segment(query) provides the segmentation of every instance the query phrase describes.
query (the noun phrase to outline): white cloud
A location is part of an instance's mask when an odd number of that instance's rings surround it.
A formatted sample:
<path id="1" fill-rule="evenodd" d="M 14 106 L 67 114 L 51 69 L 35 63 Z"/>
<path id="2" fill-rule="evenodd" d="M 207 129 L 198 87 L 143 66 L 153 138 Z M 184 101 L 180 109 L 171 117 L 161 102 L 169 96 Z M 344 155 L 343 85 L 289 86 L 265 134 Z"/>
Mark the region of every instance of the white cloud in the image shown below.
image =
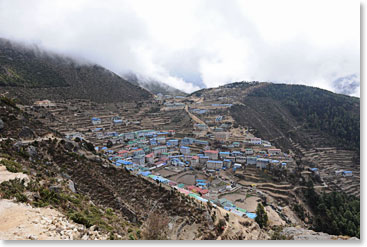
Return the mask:
<path id="1" fill-rule="evenodd" d="M 89 60 L 100 64 L 117 73 L 132 71 L 151 78 L 162 81 L 187 92 L 196 90 L 201 86 L 212 87 L 233 81 L 250 80 L 300 83 L 335 90 L 332 83 L 337 78 L 352 74 L 360 74 L 359 67 L 360 3 L 356 0 L 315 1 L 273 0 L 232 0 L 228 1 L 214 0 L 157 0 L 153 1 L 145 0 L 124 1 L 120 0 L 99 1 L 95 0 L 1 0 L 0 5 L 0 36 L 29 43 L 36 43 L 40 46 L 64 54 Z"/>

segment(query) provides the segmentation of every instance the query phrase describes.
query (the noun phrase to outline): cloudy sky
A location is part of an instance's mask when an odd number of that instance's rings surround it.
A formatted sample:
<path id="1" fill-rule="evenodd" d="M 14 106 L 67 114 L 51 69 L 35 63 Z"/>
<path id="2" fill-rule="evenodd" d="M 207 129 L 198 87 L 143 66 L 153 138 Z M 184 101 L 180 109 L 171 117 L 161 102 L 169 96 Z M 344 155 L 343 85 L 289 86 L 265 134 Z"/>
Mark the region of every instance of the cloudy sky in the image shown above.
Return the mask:
<path id="1" fill-rule="evenodd" d="M 101 1 L 97 0 L 0 0 L 0 37 L 37 45 L 49 50 L 97 63 L 119 74 L 130 72 L 164 82 L 179 89 L 189 92 L 205 87 L 213 87 L 236 81 L 265 81 L 304 84 L 359 96 L 360 60 L 360 2 L 356 0 L 237 0 L 136 0 L 132 1 L 116 0 Z"/>

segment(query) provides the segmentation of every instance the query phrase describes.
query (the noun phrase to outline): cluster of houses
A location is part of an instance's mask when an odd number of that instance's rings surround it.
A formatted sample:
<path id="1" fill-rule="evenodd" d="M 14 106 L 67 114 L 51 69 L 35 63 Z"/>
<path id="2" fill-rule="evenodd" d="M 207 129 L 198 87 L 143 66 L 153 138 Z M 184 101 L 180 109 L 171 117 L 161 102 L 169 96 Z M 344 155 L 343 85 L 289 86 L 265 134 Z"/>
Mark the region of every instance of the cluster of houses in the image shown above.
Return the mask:
<path id="1" fill-rule="evenodd" d="M 152 170 L 166 165 L 171 166 L 183 167 L 189 169 L 193 169 L 205 170 L 209 172 L 215 172 L 221 170 L 231 169 L 235 170 L 243 168 L 247 166 L 253 166 L 262 169 L 269 169 L 276 168 L 285 169 L 288 163 L 280 161 L 289 157 L 278 149 L 270 148 L 263 150 L 259 150 L 251 148 L 229 151 L 224 151 L 217 149 L 210 149 L 210 144 L 207 140 L 202 140 L 189 137 L 179 138 L 175 138 L 175 132 L 172 130 L 165 131 L 145 130 L 138 131 L 118 134 L 114 132 L 111 133 L 110 140 L 121 140 L 124 144 L 119 150 L 115 150 L 105 147 L 96 147 L 96 150 L 104 153 L 114 164 L 118 166 L 122 165 L 132 170 Z M 261 139 L 254 138 L 249 141 L 256 145 L 260 145 Z M 241 142 L 233 142 L 232 145 L 240 149 Z"/>
<path id="2" fill-rule="evenodd" d="M 164 102 L 164 106 L 163 110 L 180 110 L 185 108 L 185 104 L 183 103 L 179 103 L 173 102 L 175 103 L 170 103 L 166 102 L 165 104 Z"/>

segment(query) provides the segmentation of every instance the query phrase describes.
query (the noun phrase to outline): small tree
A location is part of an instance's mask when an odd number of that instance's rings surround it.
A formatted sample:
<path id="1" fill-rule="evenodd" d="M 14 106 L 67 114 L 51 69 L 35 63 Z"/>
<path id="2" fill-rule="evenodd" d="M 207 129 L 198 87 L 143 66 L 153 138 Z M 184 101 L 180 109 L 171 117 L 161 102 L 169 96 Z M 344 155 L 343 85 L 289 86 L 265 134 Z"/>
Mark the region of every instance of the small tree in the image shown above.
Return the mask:
<path id="1" fill-rule="evenodd" d="M 261 204 L 263 203 L 258 203 L 256 212 L 256 216 L 255 220 L 259 225 L 262 228 L 267 226 L 268 222 L 268 217 L 263 205 Z"/>
<path id="2" fill-rule="evenodd" d="M 106 143 L 107 148 L 111 148 L 113 145 L 112 141 L 110 140 L 108 140 L 107 145 Z"/>

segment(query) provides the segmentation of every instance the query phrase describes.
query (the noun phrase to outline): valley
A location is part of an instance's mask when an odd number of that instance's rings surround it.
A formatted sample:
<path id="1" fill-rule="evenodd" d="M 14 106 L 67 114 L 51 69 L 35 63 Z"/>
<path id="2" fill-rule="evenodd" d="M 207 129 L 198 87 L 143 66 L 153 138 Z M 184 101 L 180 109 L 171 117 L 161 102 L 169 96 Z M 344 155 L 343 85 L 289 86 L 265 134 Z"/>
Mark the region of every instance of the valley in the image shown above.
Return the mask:
<path id="1" fill-rule="evenodd" d="M 0 214 L 14 215 L 24 211 L 26 224 L 18 220 L 12 224 L 7 217 L 8 226 L 0 236 L 9 239 L 178 239 L 238 240 L 245 239 L 356 239 L 359 235 L 360 165 L 359 142 L 359 100 L 310 87 L 259 82 L 237 82 L 214 88 L 201 89 L 189 95 L 167 88 L 164 93 L 150 92 L 97 65 L 79 64 L 65 58 L 36 54 L 0 39 L 1 54 L 0 63 Z M 258 222 L 262 204 L 268 218 L 264 226 Z M 327 234 L 321 222 L 331 219 L 334 227 Z M 330 194 L 338 207 L 327 207 L 331 199 L 325 196 Z M 337 222 L 332 217 L 338 213 L 346 218 Z M 42 232 L 36 231 L 35 225 L 41 225 Z M 15 229 L 25 229 L 18 236 Z M 52 221 L 57 221 L 59 227 L 54 228 Z M 28 221 L 34 216 L 34 223 Z"/>

